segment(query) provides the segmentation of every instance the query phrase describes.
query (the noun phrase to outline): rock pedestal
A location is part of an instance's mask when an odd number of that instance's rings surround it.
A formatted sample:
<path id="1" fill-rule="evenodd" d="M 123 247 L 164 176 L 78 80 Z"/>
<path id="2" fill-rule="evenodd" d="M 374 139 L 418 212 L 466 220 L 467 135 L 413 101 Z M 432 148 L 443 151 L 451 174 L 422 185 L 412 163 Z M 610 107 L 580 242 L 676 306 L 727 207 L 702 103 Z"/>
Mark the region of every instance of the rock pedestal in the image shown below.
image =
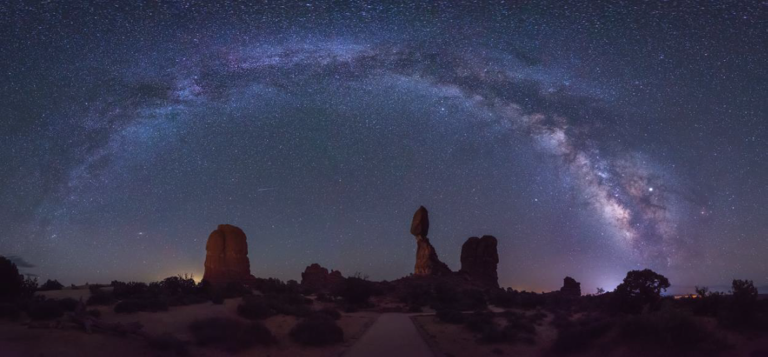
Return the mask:
<path id="1" fill-rule="evenodd" d="M 429 226 L 428 212 L 426 208 L 422 206 L 415 212 L 412 222 L 410 232 L 415 236 L 417 243 L 417 250 L 414 274 L 418 276 L 433 276 L 450 274 L 451 272 L 447 265 L 440 261 L 434 248 L 427 237 Z"/>
<path id="2" fill-rule="evenodd" d="M 245 283 L 252 279 L 250 272 L 250 264 L 248 256 L 248 252 L 247 239 L 245 234 L 240 228 L 227 224 L 220 225 L 209 236 L 206 246 L 206 251 L 205 270 L 203 279 L 215 286 L 222 287 L 231 282 Z"/>
<path id="3" fill-rule="evenodd" d="M 581 296 L 580 283 L 574 279 L 570 277 L 565 277 L 563 287 L 559 291 L 564 295 L 575 297 Z"/>
<path id="4" fill-rule="evenodd" d="M 487 235 L 481 238 L 471 237 L 463 244 L 461 254 L 461 268 L 460 272 L 469 276 L 473 279 L 491 287 L 498 287 L 498 282 L 497 267 L 499 260 L 497 249 L 497 238 Z"/>

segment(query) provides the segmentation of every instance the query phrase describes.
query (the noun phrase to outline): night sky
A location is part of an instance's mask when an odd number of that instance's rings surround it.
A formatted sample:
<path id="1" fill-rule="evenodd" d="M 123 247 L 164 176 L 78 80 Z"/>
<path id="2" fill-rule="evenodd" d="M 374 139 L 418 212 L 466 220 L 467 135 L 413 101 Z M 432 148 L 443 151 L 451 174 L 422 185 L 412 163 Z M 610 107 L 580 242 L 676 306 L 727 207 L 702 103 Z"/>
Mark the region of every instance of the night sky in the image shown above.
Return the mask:
<path id="1" fill-rule="evenodd" d="M 499 238 L 500 285 L 536 291 L 557 289 L 567 274 L 582 282 L 582 291 L 612 290 L 629 270 L 649 267 L 667 276 L 681 290 L 697 285 L 728 285 L 733 278 L 752 279 L 758 287 L 768 285 L 768 1 L 601 2 L 596 1 L 418 2 L 326 2 L 112 1 L 11 1 L 0 2 L 0 254 L 23 260 L 24 272 L 69 283 L 152 280 L 186 272 L 202 277 L 206 238 L 218 223 L 239 225 L 247 235 L 253 275 L 297 280 L 306 265 L 316 262 L 349 275 L 359 272 L 375 280 L 399 278 L 413 272 L 416 244 L 409 231 L 411 217 L 420 204 L 430 210 L 430 238 L 441 259 L 457 271 L 461 245 L 468 237 L 489 234 Z"/>

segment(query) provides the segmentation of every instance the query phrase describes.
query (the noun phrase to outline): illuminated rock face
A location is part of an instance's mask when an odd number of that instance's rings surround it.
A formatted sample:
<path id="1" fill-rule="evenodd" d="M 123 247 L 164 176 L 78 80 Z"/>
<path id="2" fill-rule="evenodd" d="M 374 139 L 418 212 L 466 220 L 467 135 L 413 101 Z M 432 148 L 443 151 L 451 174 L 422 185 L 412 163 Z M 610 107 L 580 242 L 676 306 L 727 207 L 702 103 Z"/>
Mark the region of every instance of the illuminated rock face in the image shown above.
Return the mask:
<path id="1" fill-rule="evenodd" d="M 429 226 L 428 212 L 426 208 L 422 206 L 415 212 L 412 222 L 410 232 L 415 236 L 417 243 L 417 250 L 414 274 L 420 276 L 433 276 L 450 274 L 451 272 L 447 265 L 440 261 L 434 248 L 427 237 Z"/>
<path id="2" fill-rule="evenodd" d="M 240 228 L 227 224 L 217 226 L 219 227 L 211 233 L 206 244 L 206 251 L 205 270 L 203 279 L 215 286 L 221 287 L 231 282 L 245 283 L 252 279 L 250 272 L 250 264 L 248 256 L 248 252 L 247 239 L 245 234 Z"/>
<path id="3" fill-rule="evenodd" d="M 463 244 L 461 254 L 461 268 L 460 272 L 469 276 L 473 279 L 486 285 L 493 287 L 498 287 L 497 267 L 499 260 L 497 249 L 497 239 L 492 236 L 486 235 L 481 238 L 471 237 Z"/>

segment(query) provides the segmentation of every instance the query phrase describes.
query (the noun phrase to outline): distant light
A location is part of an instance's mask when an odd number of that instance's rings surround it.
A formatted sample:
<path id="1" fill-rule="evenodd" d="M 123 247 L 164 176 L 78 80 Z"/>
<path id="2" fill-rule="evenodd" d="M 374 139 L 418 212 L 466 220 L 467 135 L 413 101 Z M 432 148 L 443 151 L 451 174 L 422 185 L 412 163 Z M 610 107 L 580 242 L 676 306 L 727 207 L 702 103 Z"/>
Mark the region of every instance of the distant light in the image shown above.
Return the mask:
<path id="1" fill-rule="evenodd" d="M 654 191 L 653 187 L 650 187 L 648 188 L 649 192 L 653 192 Z"/>

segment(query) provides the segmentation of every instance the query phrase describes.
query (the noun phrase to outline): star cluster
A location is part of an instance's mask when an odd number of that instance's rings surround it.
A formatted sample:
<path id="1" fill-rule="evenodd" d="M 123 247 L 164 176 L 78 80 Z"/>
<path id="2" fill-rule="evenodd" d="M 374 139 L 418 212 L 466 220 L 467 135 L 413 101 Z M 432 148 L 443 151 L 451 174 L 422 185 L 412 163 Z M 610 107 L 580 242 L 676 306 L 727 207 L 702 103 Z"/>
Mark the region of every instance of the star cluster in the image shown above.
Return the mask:
<path id="1" fill-rule="evenodd" d="M 395 279 L 412 271 L 415 247 L 407 232 L 411 214 L 421 204 L 431 209 L 433 241 L 442 260 L 457 269 L 460 245 L 467 237 L 493 233 L 500 240 L 500 285 L 531 290 L 555 289 L 566 275 L 572 275 L 590 290 L 615 287 L 628 269 L 650 267 L 668 276 L 682 291 L 695 284 L 722 284 L 737 276 L 766 285 L 768 176 L 768 65 L 766 4 L 695 1 L 664 3 L 553 1 L 484 4 L 453 2 L 268 2 L 138 1 L 127 3 L 88 1 L 33 4 L 14 2 L 1 5 L 0 154 L 5 169 L 1 171 L 0 254 L 25 257 L 34 273 L 68 282 L 156 279 L 180 273 L 201 274 L 206 235 L 220 222 L 241 226 L 248 235 L 253 274 L 295 280 L 306 265 L 316 262 L 349 274 L 359 271 L 376 279 Z"/>

